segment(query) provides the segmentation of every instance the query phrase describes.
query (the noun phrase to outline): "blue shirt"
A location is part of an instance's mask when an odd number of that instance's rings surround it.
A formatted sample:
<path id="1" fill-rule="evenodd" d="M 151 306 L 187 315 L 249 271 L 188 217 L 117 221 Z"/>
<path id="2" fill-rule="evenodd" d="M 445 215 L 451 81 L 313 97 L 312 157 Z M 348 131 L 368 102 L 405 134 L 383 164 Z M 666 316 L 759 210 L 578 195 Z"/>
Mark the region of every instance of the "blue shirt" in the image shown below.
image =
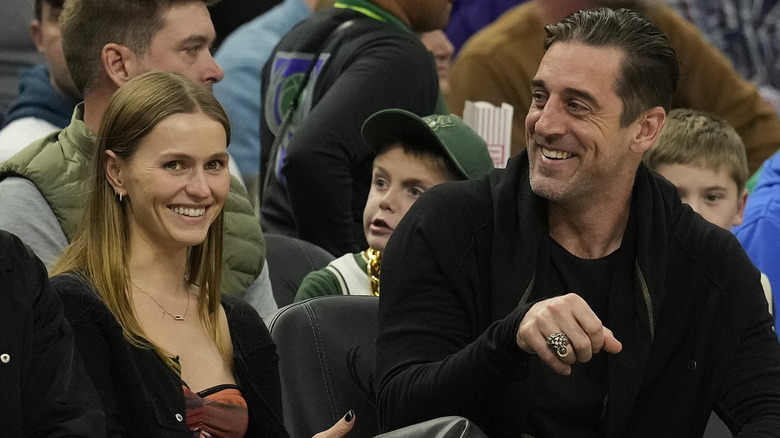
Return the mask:
<path id="1" fill-rule="evenodd" d="M 259 132 L 259 125 L 261 94 L 261 74 L 264 65 L 279 40 L 296 24 L 308 16 L 312 12 L 303 0 L 286 0 L 274 8 L 243 25 L 230 34 L 220 47 L 214 58 L 224 70 L 225 75 L 222 81 L 214 85 L 214 93 L 224 107 L 231 122 L 231 141 L 229 151 L 237 163 L 243 178 L 248 181 L 258 177 L 258 173 L 261 146 Z"/>
<path id="2" fill-rule="evenodd" d="M 742 224 L 733 228 L 733 231 L 756 267 L 768 277 L 772 287 L 773 301 L 778 304 L 780 297 L 780 151 L 771 157 L 764 163 L 762 172 L 755 188 L 751 193 L 748 198 Z M 775 327 L 780 328 L 780 313 L 775 308 Z"/>
<path id="3" fill-rule="evenodd" d="M 493 22 L 506 11 L 526 1 L 527 0 L 455 0 L 453 4 L 449 22 L 445 29 L 445 32 L 455 49 L 456 54 L 471 36 Z"/>
<path id="4" fill-rule="evenodd" d="M 32 117 L 44 120 L 60 128 L 64 128 L 70 123 L 73 112 L 77 102 L 60 93 L 51 85 L 48 68 L 45 64 L 39 64 L 22 72 L 19 77 L 19 95 L 9 108 L 3 124 L 7 125 L 15 120 L 28 117 Z"/>

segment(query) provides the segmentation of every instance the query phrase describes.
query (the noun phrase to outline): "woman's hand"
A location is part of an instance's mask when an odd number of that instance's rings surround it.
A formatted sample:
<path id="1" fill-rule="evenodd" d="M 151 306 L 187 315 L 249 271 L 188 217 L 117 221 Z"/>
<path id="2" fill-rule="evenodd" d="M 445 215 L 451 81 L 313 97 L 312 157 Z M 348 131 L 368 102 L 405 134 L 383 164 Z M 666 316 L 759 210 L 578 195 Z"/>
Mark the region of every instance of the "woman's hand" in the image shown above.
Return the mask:
<path id="1" fill-rule="evenodd" d="M 345 436 L 351 430 L 354 425 L 355 414 L 351 409 L 347 414 L 329 429 L 316 434 L 313 438 L 340 438 Z"/>

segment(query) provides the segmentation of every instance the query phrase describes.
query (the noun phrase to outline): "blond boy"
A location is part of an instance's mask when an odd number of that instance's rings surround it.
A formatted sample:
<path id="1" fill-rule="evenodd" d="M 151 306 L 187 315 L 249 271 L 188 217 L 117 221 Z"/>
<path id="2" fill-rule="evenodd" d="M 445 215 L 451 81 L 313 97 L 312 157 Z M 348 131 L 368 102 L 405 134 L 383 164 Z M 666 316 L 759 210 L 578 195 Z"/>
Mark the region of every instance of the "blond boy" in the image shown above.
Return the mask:
<path id="1" fill-rule="evenodd" d="M 749 176 L 744 145 L 736 131 L 724 121 L 712 115 L 689 109 L 675 109 L 670 112 L 656 142 L 643 156 L 644 162 L 675 185 L 682 201 L 711 223 L 727 229 L 742 223 L 748 194 L 745 184 Z M 762 281 L 770 310 L 773 314 L 771 289 L 767 278 L 762 273 Z"/>
<path id="2" fill-rule="evenodd" d="M 457 116 L 434 115 L 422 118 L 410 112 L 398 109 L 389 109 L 375 113 L 367 119 L 362 128 L 362 134 L 367 144 L 375 153 L 371 185 L 363 216 L 364 232 L 369 246 L 367 250 L 354 254 L 347 254 L 335 260 L 325 268 L 311 273 L 304 278 L 294 301 L 323 295 L 380 295 L 379 275 L 382 252 L 397 225 L 415 201 L 428 189 L 443 182 L 478 178 L 488 173 L 494 166 L 484 141 Z"/>

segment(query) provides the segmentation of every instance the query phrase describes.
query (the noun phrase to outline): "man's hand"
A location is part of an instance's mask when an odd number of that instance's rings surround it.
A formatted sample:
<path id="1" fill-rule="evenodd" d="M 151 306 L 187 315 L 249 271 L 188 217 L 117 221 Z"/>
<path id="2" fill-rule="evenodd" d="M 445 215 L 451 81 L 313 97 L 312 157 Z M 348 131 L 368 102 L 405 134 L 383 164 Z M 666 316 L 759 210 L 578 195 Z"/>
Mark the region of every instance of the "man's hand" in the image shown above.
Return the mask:
<path id="1" fill-rule="evenodd" d="M 354 413 L 351 409 L 347 414 L 330 428 L 327 430 L 318 433 L 313 436 L 313 438 L 340 438 L 345 436 L 353 428 L 354 424 L 355 417 Z"/>
<path id="2" fill-rule="evenodd" d="M 538 302 L 530 308 L 521 322 L 516 337 L 516 341 L 519 347 L 530 354 L 536 354 L 556 372 L 563 375 L 570 375 L 571 366 L 575 361 L 588 362 L 594 354 L 602 350 L 614 354 L 622 351 L 622 345 L 608 328 L 604 327 L 599 319 L 582 298 L 575 294 L 570 294 L 553 298 Z M 568 354 L 561 358 L 547 345 L 547 340 L 553 333 L 563 332 L 569 339 Z"/>

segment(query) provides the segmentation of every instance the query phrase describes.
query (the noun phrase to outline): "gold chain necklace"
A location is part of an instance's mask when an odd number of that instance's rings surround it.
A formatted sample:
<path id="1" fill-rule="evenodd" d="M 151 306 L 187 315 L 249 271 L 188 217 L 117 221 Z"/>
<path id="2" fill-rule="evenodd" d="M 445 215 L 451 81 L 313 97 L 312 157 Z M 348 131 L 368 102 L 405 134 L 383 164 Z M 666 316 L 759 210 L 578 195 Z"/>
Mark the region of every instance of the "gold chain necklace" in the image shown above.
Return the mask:
<path id="1" fill-rule="evenodd" d="M 365 251 L 367 258 L 366 263 L 367 261 L 366 271 L 369 278 L 369 285 L 371 293 L 375 296 L 379 296 L 380 292 L 380 272 L 382 256 L 381 252 L 370 247 Z"/>
<path id="2" fill-rule="evenodd" d="M 190 306 L 190 293 L 186 291 L 187 295 L 187 305 L 184 314 L 173 314 L 168 311 L 153 297 L 147 292 L 139 286 L 131 279 L 131 283 L 140 291 L 146 295 L 155 302 L 160 309 L 166 314 L 168 315 L 176 321 L 184 321 Z"/>

